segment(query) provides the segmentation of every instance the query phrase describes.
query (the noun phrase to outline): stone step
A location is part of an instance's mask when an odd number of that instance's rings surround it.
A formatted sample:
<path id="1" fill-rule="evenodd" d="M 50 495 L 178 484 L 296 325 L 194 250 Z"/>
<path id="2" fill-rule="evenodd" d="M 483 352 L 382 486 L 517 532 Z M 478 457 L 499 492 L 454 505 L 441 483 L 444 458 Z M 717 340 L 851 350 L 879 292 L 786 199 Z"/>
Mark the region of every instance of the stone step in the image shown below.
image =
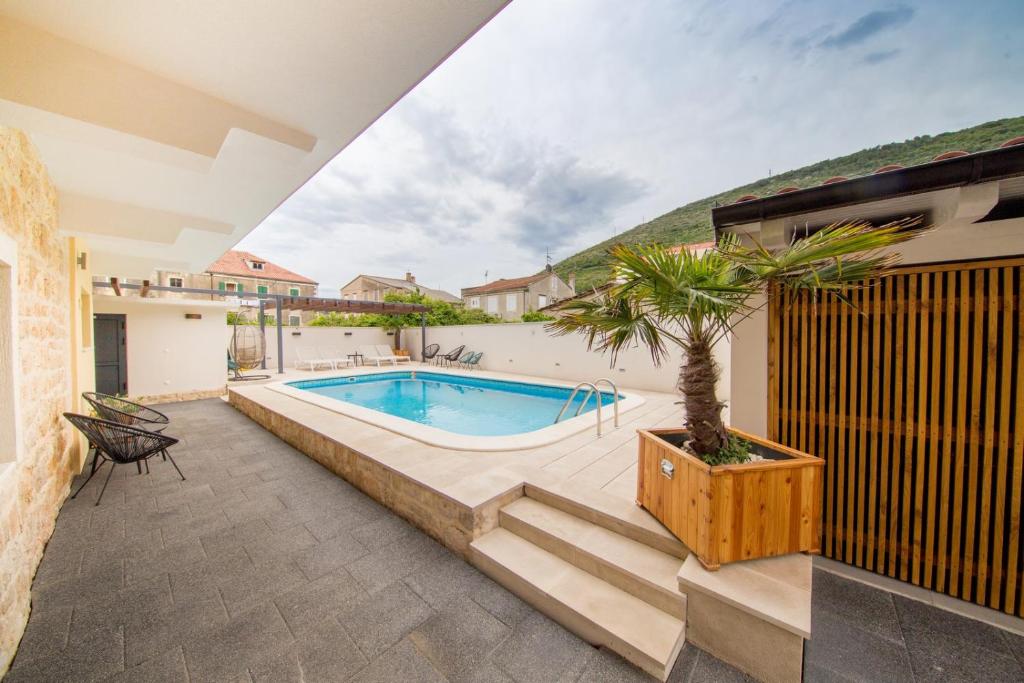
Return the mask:
<path id="1" fill-rule="evenodd" d="M 507 530 L 499 527 L 472 542 L 470 546 L 470 559 L 477 567 L 534 607 L 592 644 L 606 647 L 660 680 L 665 681 L 685 640 L 685 625 L 683 621 L 606 582 Z"/>
<path id="2" fill-rule="evenodd" d="M 685 620 L 685 596 L 680 592 L 677 579 L 683 560 L 655 549 L 573 515 L 527 497 L 523 497 L 502 508 L 499 514 L 500 526 L 531 542 L 542 549 L 680 619 Z"/>
<path id="3" fill-rule="evenodd" d="M 524 494 L 528 497 L 665 553 L 684 560 L 690 552 L 678 539 L 647 512 L 634 503 L 600 491 L 575 487 L 570 482 L 540 486 L 526 481 Z"/>

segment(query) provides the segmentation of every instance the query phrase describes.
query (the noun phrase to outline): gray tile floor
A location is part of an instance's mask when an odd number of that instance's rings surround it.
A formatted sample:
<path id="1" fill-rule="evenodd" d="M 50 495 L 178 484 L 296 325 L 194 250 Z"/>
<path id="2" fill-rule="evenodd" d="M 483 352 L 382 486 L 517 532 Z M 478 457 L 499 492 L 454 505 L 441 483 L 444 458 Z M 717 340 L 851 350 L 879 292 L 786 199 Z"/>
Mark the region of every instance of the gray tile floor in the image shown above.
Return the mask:
<path id="1" fill-rule="evenodd" d="M 65 503 L 33 585 L 33 612 L 7 681 L 567 681 L 641 681 L 649 679 L 613 654 L 589 646 L 504 590 L 422 533 L 217 400 L 165 405 L 181 443 L 171 451 L 189 479 L 181 483 L 169 464 L 153 461 L 151 474 L 139 477 L 131 467 L 118 467 L 99 508 L 92 505 L 103 481 L 92 481 L 78 499 Z M 815 572 L 814 637 L 806 652 L 806 680 L 1021 680 L 1024 639 L 821 572 Z M 672 682 L 748 680 L 742 674 L 693 646 L 686 646 L 671 676 Z"/>

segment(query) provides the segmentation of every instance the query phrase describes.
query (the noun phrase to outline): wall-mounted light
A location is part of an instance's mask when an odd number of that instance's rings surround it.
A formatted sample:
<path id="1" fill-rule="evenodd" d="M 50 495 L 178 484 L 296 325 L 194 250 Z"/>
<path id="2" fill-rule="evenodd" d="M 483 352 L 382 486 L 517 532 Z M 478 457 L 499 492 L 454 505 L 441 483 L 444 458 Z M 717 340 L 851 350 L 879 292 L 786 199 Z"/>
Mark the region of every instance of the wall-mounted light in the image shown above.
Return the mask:
<path id="1" fill-rule="evenodd" d="M 202 319 L 202 314 L 196 313 L 185 313 L 184 315 L 185 319 L 190 320 L 198 320 Z"/>
<path id="2" fill-rule="evenodd" d="M 80 269 L 85 270 L 87 269 L 87 252 L 80 252 L 76 259 L 76 263 Z"/>
<path id="3" fill-rule="evenodd" d="M 351 332 L 344 332 L 344 336 L 352 336 L 353 333 Z"/>
<path id="4" fill-rule="evenodd" d="M 301 336 L 301 332 L 299 331 L 293 331 L 291 332 L 292 336 Z"/>

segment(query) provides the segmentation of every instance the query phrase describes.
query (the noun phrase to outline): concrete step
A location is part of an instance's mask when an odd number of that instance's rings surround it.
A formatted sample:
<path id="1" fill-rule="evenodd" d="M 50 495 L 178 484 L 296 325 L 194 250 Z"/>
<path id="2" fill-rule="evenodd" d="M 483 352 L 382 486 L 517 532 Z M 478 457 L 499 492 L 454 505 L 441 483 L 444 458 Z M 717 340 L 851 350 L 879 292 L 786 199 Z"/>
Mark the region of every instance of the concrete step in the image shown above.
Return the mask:
<path id="1" fill-rule="evenodd" d="M 546 485 L 541 486 L 527 481 L 524 494 L 528 497 L 665 553 L 684 560 L 690 552 L 678 539 L 647 512 L 634 503 L 600 491 L 575 487 L 570 483 Z"/>
<path id="2" fill-rule="evenodd" d="M 685 596 L 680 592 L 677 579 L 683 560 L 655 549 L 573 515 L 524 496 L 502 508 L 499 514 L 499 525 L 552 554 L 681 620 L 685 620 Z"/>
<path id="3" fill-rule="evenodd" d="M 477 567 L 534 607 L 589 642 L 606 647 L 660 680 L 665 681 L 685 640 L 685 625 L 683 621 L 606 582 L 509 531 L 499 527 L 472 542 L 470 546 L 470 559 Z"/>

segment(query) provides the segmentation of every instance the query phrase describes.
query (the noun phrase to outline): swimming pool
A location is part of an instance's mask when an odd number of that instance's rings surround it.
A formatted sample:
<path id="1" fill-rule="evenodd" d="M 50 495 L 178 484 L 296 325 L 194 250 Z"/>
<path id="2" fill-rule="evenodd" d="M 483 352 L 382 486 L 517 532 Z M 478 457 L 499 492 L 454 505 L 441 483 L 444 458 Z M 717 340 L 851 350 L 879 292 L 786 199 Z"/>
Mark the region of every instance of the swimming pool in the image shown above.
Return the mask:
<path id="1" fill-rule="evenodd" d="M 288 383 L 293 387 L 455 433 L 474 436 L 501 436 L 533 431 L 552 425 L 572 390 L 568 388 L 420 371 L 405 371 L 318 380 L 306 380 Z M 597 402 L 596 396 L 590 396 L 585 406 L 586 392 L 580 390 L 562 419 L 595 410 Z M 602 392 L 602 404 L 609 407 L 614 400 L 611 392 Z"/>
<path id="2" fill-rule="evenodd" d="M 585 405 L 586 390 L 580 391 L 557 425 L 555 420 L 572 391 L 572 386 L 535 383 L 468 375 L 446 370 L 416 370 L 373 372 L 280 383 L 269 388 L 430 444 L 464 450 L 509 450 L 551 443 L 595 424 L 596 396 L 590 396 Z M 602 391 L 603 421 L 612 417 L 613 392 Z M 619 391 L 621 412 L 641 403 L 642 399 L 627 396 Z"/>

